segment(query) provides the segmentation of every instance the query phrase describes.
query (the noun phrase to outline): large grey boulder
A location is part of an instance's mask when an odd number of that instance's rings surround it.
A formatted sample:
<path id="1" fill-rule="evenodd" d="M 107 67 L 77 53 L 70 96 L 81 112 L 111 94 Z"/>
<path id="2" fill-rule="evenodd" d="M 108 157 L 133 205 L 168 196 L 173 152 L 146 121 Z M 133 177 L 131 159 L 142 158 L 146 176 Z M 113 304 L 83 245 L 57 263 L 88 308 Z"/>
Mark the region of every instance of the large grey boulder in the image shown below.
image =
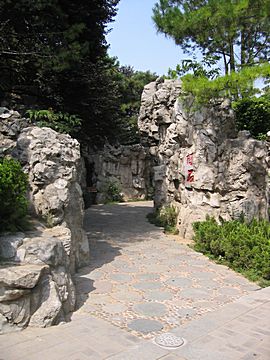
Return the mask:
<path id="1" fill-rule="evenodd" d="M 70 312 L 74 311 L 76 301 L 75 290 L 70 270 L 70 257 L 65 247 L 65 243 L 70 240 L 70 234 L 66 231 L 67 229 L 61 226 L 48 229 L 40 227 L 38 231 L 33 231 L 26 234 L 18 233 L 18 239 L 17 246 L 13 248 L 15 236 L 4 236 L 0 237 L 0 243 L 4 240 L 5 245 L 1 252 L 2 266 L 0 266 L 0 311 L 2 322 L 0 320 L 0 333 L 11 331 L 22 328 L 28 325 L 30 326 L 47 327 L 68 320 Z M 10 242 L 10 246 L 6 245 Z M 10 249 L 12 249 L 12 257 Z"/>
<path id="2" fill-rule="evenodd" d="M 0 145 L 1 143 L 0 150 L 0 157 L 7 154 L 11 153 L 16 146 L 16 141 L 22 129 L 29 125 L 29 123 L 26 119 L 22 119 L 20 115 L 17 111 L 11 110 L 4 107 L 0 107 Z"/>
<path id="3" fill-rule="evenodd" d="M 89 250 L 87 238 L 82 228 L 84 209 L 81 186 L 80 188 L 82 168 L 83 166 L 80 153 L 80 146 L 78 141 L 65 134 L 60 134 L 49 128 L 30 127 L 22 130 L 17 140 L 17 144 L 14 154 L 24 165 L 25 169 L 29 175 L 30 191 L 30 199 L 33 210 L 37 216 L 43 218 L 48 225 L 52 227 L 59 225 L 67 228 L 70 233 L 69 244 L 65 244 L 69 252 L 71 271 L 74 273 L 75 269 L 88 263 L 89 259 Z"/>

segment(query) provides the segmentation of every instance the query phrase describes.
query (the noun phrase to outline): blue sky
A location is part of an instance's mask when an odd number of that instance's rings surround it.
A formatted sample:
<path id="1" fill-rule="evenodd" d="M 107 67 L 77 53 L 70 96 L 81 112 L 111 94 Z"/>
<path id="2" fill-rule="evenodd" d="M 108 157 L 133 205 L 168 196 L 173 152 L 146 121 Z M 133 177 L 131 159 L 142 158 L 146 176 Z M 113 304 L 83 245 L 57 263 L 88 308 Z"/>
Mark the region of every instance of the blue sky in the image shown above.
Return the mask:
<path id="1" fill-rule="evenodd" d="M 121 65 L 129 65 L 133 66 L 135 70 L 141 70 L 143 71 L 150 70 L 160 75 L 167 74 L 168 68 L 173 68 L 184 58 L 188 56 L 183 56 L 180 47 L 175 45 L 173 40 L 165 37 L 163 34 L 157 34 L 152 18 L 152 9 L 157 0 L 120 0 L 118 12 L 114 22 L 109 24 L 109 28 L 113 28 L 107 36 L 107 40 L 110 45 L 109 52 L 110 56 L 117 56 Z"/>

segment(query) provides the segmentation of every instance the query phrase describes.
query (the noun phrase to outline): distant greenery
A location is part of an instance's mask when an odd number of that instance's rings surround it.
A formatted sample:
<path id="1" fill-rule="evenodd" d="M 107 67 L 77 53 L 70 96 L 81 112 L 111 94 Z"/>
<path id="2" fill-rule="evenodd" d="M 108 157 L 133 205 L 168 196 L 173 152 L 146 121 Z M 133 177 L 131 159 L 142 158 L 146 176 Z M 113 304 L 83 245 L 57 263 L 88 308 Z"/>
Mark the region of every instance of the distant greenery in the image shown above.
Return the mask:
<path id="1" fill-rule="evenodd" d="M 176 235 L 178 234 L 177 223 L 177 216 L 178 214 L 176 208 L 172 206 L 165 206 L 161 208 L 152 213 L 149 213 L 147 216 L 149 222 L 157 226 L 165 228 L 164 229 L 165 233 Z"/>
<path id="2" fill-rule="evenodd" d="M 27 204 L 26 193 L 28 184 L 27 175 L 23 171 L 19 162 L 11 158 L 4 158 L 0 160 L 0 228 L 0 232 L 7 231 L 15 231 L 21 228 L 25 222 L 25 218 L 27 213 Z"/>
<path id="3" fill-rule="evenodd" d="M 195 250 L 199 251 L 209 256 L 241 273 L 253 281 L 257 281 L 262 286 L 270 286 L 270 222 L 263 220 L 254 220 L 248 224 L 243 221 L 233 221 L 218 223 L 213 217 L 207 217 L 206 221 L 196 222 L 193 225 L 194 232 Z"/>
<path id="4" fill-rule="evenodd" d="M 133 144 L 139 141 L 137 122 L 140 99 L 144 85 L 154 79 L 156 75 L 149 72 L 134 71 L 132 67 L 120 65 L 116 58 L 108 56 L 108 46 L 106 39 L 109 24 L 114 20 L 119 0 L 50 0 L 46 1 L 42 0 L 0 0 L 0 71 L 1 75 L 0 90 L 0 102 L 4 101 L 8 107 L 15 109 L 40 109 L 30 116 L 38 118 L 38 124 L 42 126 L 49 126 L 58 131 L 70 133 L 82 142 L 91 142 L 92 146 L 102 147 L 106 139 L 111 143 Z M 46 110 L 51 108 L 53 112 Z"/>
<path id="5" fill-rule="evenodd" d="M 28 108 L 44 109 L 53 108 L 56 113 L 75 114 L 82 120 L 82 129 L 81 136 L 94 142 L 99 142 L 106 137 L 113 140 L 119 129 L 117 125 L 119 92 L 112 76 L 113 60 L 108 56 L 106 38 L 107 27 L 116 15 L 118 0 L 83 0 L 79 1 L 71 0 L 0 0 L 0 71 L 1 75 L 0 96 L 0 102 L 5 101 L 10 108 L 22 108 L 26 103 Z"/>
<path id="6" fill-rule="evenodd" d="M 149 71 L 136 71 L 130 66 L 120 66 L 120 64 L 116 63 L 115 83 L 117 84 L 119 93 L 119 106 L 118 111 L 119 125 L 119 131 L 115 138 L 122 144 L 132 144 L 137 143 L 140 141 L 138 125 L 137 124 L 141 102 L 141 97 L 144 86 L 158 78 L 156 74 Z"/>
<path id="7" fill-rule="evenodd" d="M 193 59 L 186 59 L 182 60 L 180 64 L 177 65 L 175 69 L 169 69 L 168 73 L 168 77 L 174 79 L 181 77 L 189 73 L 193 74 L 196 77 L 205 77 L 211 79 L 213 79 L 219 75 L 220 75 L 220 68 L 216 65 L 217 57 L 213 56 L 205 56 L 201 61 L 197 61 L 194 55 Z"/>
<path id="8" fill-rule="evenodd" d="M 246 99 L 239 100 L 233 104 L 236 116 L 236 125 L 239 130 L 248 130 L 252 136 L 262 140 L 266 138 L 266 134 L 270 129 L 270 98 L 266 96 L 262 96 L 258 98 L 254 97 Z"/>
<path id="9" fill-rule="evenodd" d="M 107 181 L 107 182 L 102 190 L 102 192 L 105 197 L 105 198 L 104 202 L 107 203 L 118 202 L 122 202 L 123 200 L 123 196 L 121 192 L 121 184 L 116 180 L 109 180 L 111 181 Z"/>
<path id="10" fill-rule="evenodd" d="M 48 110 L 29 110 L 25 113 L 29 116 L 30 121 L 38 126 L 43 127 L 49 127 L 60 133 L 66 133 L 74 136 L 80 129 L 82 121 L 77 115 L 71 115 L 67 113 L 58 112 L 54 112 L 54 111 L 50 109 Z"/>

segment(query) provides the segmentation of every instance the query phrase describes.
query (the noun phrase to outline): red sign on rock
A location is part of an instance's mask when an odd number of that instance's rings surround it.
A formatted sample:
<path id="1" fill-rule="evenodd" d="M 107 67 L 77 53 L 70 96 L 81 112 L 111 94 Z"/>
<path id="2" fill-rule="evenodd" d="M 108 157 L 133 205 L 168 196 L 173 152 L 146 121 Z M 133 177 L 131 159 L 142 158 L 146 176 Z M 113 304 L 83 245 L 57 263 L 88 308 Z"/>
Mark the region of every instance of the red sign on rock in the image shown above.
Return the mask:
<path id="1" fill-rule="evenodd" d="M 193 154 L 188 154 L 185 159 L 185 176 L 186 186 L 190 183 L 194 182 L 194 177 L 193 160 Z"/>

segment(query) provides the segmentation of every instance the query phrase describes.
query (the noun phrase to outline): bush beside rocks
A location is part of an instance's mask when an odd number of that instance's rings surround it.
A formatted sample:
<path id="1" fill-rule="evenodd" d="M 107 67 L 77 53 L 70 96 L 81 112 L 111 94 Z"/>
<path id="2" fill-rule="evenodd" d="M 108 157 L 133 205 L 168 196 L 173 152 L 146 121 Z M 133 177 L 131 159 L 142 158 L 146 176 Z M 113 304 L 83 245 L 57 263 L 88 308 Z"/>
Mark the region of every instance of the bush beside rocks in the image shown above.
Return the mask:
<path id="1" fill-rule="evenodd" d="M 242 221 L 222 221 L 220 225 L 213 217 L 208 217 L 205 221 L 193 223 L 194 234 L 195 249 L 203 253 L 211 256 L 217 260 L 228 265 L 235 270 L 242 273 L 252 280 L 259 281 L 261 286 L 270 286 L 270 222 L 263 220 L 254 220 L 249 223 Z"/>

